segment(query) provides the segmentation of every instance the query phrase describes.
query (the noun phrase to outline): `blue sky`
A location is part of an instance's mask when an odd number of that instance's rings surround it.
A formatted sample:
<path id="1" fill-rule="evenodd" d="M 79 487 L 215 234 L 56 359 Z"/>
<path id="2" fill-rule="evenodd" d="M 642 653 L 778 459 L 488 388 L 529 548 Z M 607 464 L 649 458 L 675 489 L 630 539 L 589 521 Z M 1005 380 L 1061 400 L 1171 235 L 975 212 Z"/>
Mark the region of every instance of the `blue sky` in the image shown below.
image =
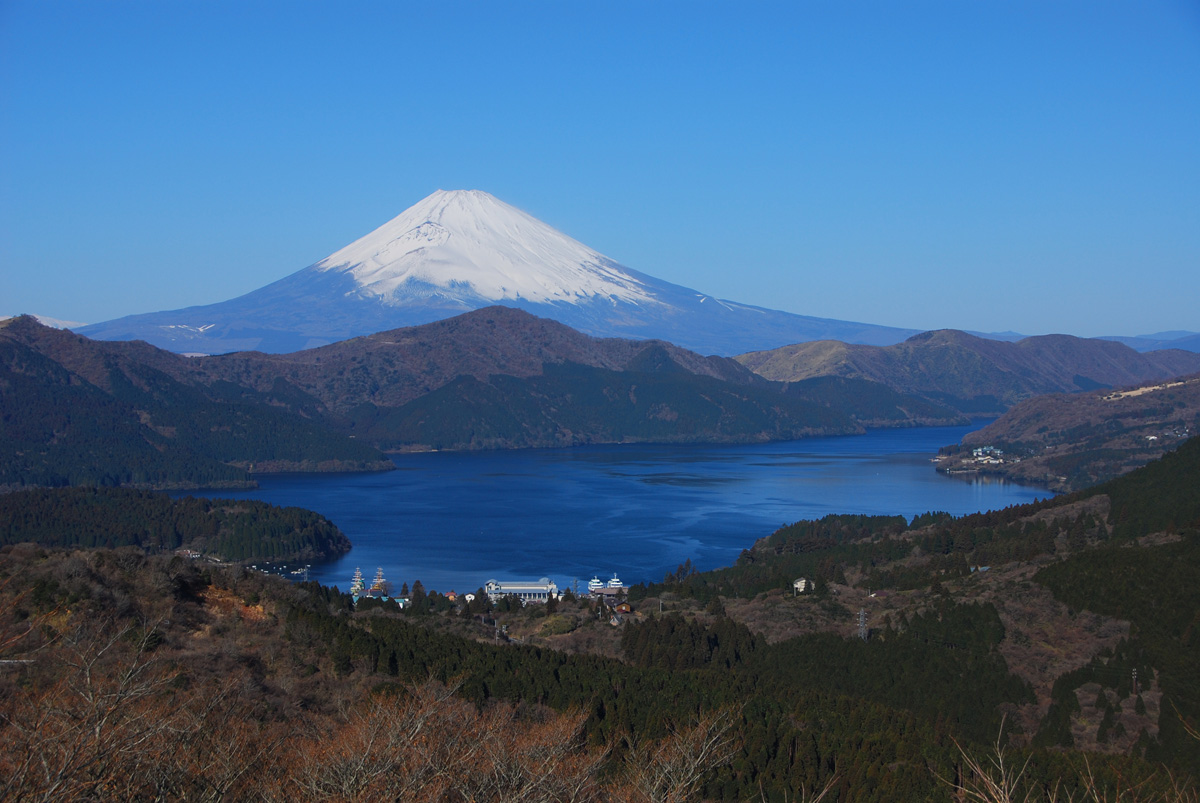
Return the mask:
<path id="1" fill-rule="evenodd" d="M 84 322 L 229 299 L 301 269 L 381 224 L 436 189 L 484 189 L 632 268 L 724 298 L 810 315 L 910 327 L 1093 335 L 1200 329 L 1200 1 L 896 0 L 768 3 L 652 2 L 477 2 L 372 3 L 0 0 L 0 313 L 30 312 Z"/>

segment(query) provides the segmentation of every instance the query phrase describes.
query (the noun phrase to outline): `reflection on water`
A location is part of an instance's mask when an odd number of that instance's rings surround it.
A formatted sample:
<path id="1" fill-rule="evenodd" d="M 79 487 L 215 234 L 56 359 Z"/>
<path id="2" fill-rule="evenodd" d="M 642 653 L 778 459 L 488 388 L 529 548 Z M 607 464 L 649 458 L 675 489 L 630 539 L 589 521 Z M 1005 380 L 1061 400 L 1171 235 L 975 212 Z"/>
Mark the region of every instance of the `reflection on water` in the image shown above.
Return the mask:
<path id="1" fill-rule="evenodd" d="M 316 510 L 334 521 L 356 546 L 344 559 L 311 569 L 314 580 L 346 588 L 357 565 L 370 575 L 379 566 L 395 585 L 420 579 L 428 589 L 471 591 L 490 579 L 551 577 L 562 587 L 615 573 L 628 582 L 659 579 L 687 558 L 703 569 L 732 564 L 742 550 L 785 523 L 839 512 L 911 516 L 934 509 L 960 514 L 1031 501 L 1049 492 L 984 477 L 938 475 L 929 460 L 940 446 L 959 441 L 972 427 L 876 431 L 866 435 L 747 446 L 609 446 L 479 453 L 437 453 L 396 456 L 397 472 L 361 475 L 286 475 L 265 477 L 257 490 L 216 495 L 253 498 Z"/>

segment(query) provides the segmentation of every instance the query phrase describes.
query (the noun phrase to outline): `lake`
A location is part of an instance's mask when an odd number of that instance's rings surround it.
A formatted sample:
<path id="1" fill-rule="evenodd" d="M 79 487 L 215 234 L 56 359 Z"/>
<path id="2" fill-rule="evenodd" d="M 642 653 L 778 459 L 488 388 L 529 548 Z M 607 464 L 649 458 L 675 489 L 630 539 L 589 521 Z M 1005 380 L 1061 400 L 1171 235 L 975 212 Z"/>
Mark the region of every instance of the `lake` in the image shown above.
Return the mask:
<path id="1" fill-rule="evenodd" d="M 473 591 L 490 579 L 537 579 L 547 575 L 565 589 L 577 579 L 582 588 L 594 574 L 606 580 L 616 572 L 625 583 L 657 580 L 688 558 L 702 570 L 732 564 L 743 549 L 786 523 L 838 513 L 913 515 L 935 509 L 959 514 L 999 508 L 1052 495 L 1047 490 L 980 478 L 947 477 L 935 471 L 930 461 L 940 446 L 957 442 L 976 426 L 872 431 L 865 435 L 739 446 L 612 445 L 565 449 L 397 455 L 397 471 L 371 474 L 305 474 L 264 476 L 257 490 L 213 492 L 213 496 L 256 499 L 315 510 L 332 520 L 353 541 L 354 549 L 338 561 L 311 567 L 311 579 L 346 589 L 357 566 L 369 580 L 379 566 L 396 587 L 420 579 L 427 589 Z"/>

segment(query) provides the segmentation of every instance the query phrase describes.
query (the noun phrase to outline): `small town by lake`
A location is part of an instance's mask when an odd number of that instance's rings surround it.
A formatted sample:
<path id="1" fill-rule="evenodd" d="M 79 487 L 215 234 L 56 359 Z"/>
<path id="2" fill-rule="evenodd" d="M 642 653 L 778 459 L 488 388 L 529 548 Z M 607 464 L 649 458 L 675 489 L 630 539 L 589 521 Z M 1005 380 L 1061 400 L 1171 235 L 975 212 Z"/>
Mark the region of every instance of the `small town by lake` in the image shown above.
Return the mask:
<path id="1" fill-rule="evenodd" d="M 272 475 L 261 478 L 258 490 L 212 493 L 223 498 L 251 498 L 314 510 L 331 519 L 353 541 L 354 549 L 337 561 L 310 567 L 310 579 L 347 589 L 357 566 L 369 577 L 380 567 L 396 588 L 419 579 L 427 589 L 473 591 L 490 579 L 525 580 L 549 577 L 563 589 L 616 575 L 627 584 L 658 579 L 687 559 L 703 570 L 732 564 L 742 551 L 783 524 L 838 513 L 914 515 L 935 509 L 958 514 L 1001 508 L 1052 495 L 1047 490 L 977 477 L 950 477 L 936 472 L 931 461 L 939 447 L 956 442 L 984 421 L 974 426 L 871 431 L 867 435 L 736 446 L 612 445 L 566 449 L 396 455 L 397 471 L 371 474 Z"/>

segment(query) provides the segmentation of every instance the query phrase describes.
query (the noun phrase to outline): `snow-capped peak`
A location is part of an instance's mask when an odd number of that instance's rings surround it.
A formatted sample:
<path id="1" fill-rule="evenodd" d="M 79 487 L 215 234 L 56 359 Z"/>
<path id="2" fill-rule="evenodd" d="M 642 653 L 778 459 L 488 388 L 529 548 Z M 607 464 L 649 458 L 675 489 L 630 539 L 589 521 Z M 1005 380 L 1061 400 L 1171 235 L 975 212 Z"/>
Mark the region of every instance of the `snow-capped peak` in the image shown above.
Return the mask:
<path id="1" fill-rule="evenodd" d="M 617 263 L 520 210 L 478 190 L 460 191 L 436 191 L 392 220 L 313 266 L 316 271 L 341 271 L 352 275 L 361 294 L 380 298 L 387 303 L 400 303 L 411 293 L 426 295 L 432 290 L 446 296 L 475 298 L 492 302 L 522 300 L 535 303 L 562 302 L 576 303 L 597 297 L 635 303 L 652 303 L 656 301 L 642 282 L 625 272 Z"/>

